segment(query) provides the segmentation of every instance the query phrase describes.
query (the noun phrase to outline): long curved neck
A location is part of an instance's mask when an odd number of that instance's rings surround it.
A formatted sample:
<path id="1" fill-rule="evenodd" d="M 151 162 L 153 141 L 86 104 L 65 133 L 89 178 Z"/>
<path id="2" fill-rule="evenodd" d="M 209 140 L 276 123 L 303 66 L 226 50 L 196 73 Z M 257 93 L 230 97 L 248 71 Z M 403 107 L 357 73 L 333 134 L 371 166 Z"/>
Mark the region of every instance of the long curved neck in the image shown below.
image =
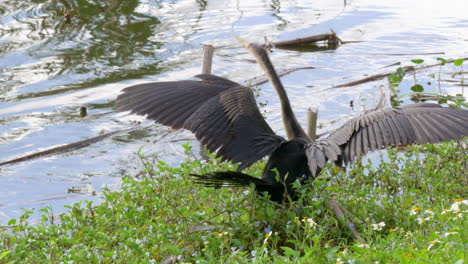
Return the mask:
<path id="1" fill-rule="evenodd" d="M 272 84 L 276 91 L 280 99 L 281 104 L 282 118 L 285 128 L 287 136 L 289 140 L 300 137 L 308 139 L 307 135 L 298 122 L 292 109 L 290 104 L 289 99 L 282 83 L 271 62 L 265 49 L 262 47 L 255 44 L 249 44 L 248 49 L 253 53 L 257 60 L 258 64 L 262 67 L 266 74 L 269 80 Z"/>

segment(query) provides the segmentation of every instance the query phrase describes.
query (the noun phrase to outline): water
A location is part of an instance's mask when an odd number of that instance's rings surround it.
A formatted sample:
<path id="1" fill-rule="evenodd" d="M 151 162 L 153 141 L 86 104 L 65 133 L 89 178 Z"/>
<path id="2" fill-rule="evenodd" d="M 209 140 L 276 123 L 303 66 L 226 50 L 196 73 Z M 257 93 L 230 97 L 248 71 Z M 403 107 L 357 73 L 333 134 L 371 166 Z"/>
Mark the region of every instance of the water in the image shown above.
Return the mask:
<path id="1" fill-rule="evenodd" d="M 399 62 L 409 66 L 411 59 L 422 58 L 427 64 L 434 63 L 437 57 L 454 58 L 468 57 L 468 20 L 466 16 L 467 3 L 463 0 L 433 1 L 388 1 L 377 4 L 372 0 L 338 1 L 287 0 L 265 1 L 204 0 L 140 1 L 87 1 L 81 0 L 57 1 L 7 0 L 0 3 L 0 162 L 43 149 L 84 139 L 131 126 L 135 120 L 146 122 L 140 117 L 114 112 L 111 107 L 122 88 L 141 82 L 186 79 L 201 72 L 202 44 L 213 44 L 216 48 L 213 66 L 213 73 L 241 82 L 262 74 L 261 69 L 247 61 L 253 57 L 239 45 L 234 36 L 240 36 L 250 42 L 262 42 L 265 36 L 272 40 L 283 40 L 325 33 L 332 29 L 344 40 L 364 42 L 343 45 L 336 50 L 309 52 L 275 50 L 272 56 L 275 66 L 280 69 L 317 65 L 318 69 L 297 71 L 286 76 L 283 80 L 299 119 L 304 121 L 307 107 L 319 108 L 320 133 L 337 126 L 350 117 L 376 104 L 380 85 L 387 85 L 384 80 L 347 88 L 327 89 L 333 86 L 370 75 L 396 69 L 383 67 Z M 146 155 L 155 154 L 174 165 L 183 159 L 180 144 L 188 141 L 197 144 L 189 132 L 168 133 L 168 129 L 156 124 L 149 129 L 115 137 L 69 153 L 34 160 L 0 168 L 0 225 L 20 215 L 22 210 L 54 205 L 54 212 L 64 211 L 63 206 L 82 199 L 99 200 L 99 195 L 93 196 L 84 190 L 80 193 L 67 193 L 68 188 L 92 186 L 99 193 L 103 187 L 117 188 L 122 175 L 137 171 L 142 166 L 134 153 L 141 145 Z M 278 100 L 269 84 L 262 86 L 259 101 L 268 103 L 265 109 L 268 123 L 283 136 Z M 442 90 L 451 94 L 460 93 L 461 88 L 448 82 L 441 82 Z M 438 87 L 428 74 L 438 70 L 417 75 L 420 82 L 432 81 L 431 89 Z M 458 69 L 444 66 L 443 77 L 454 79 L 449 73 Z M 88 107 L 88 115 L 81 118 L 79 108 Z M 410 55 L 434 52 L 444 52 L 440 55 Z M 71 9 L 70 24 L 63 16 Z M 414 81 L 409 77 L 403 84 L 406 88 Z M 350 99 L 354 101 L 355 109 L 349 107 Z"/>

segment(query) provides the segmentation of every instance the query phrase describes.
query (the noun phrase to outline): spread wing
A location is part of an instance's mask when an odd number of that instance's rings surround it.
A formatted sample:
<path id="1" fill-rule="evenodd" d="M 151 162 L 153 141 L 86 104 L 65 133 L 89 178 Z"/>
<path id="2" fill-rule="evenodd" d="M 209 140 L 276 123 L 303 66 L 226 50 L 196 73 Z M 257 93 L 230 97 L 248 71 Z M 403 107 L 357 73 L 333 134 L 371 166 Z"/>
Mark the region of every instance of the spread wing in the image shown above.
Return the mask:
<path id="1" fill-rule="evenodd" d="M 327 160 L 333 161 L 340 165 L 347 164 L 364 155 L 369 151 L 385 148 L 389 146 L 416 144 L 435 143 L 462 138 L 468 136 L 468 110 L 447 108 L 437 104 L 419 103 L 395 108 L 388 108 L 370 111 L 358 117 L 351 119 L 324 139 L 308 145 L 306 151 L 309 167 L 314 176 L 319 168 L 323 168 Z"/>
<path id="2" fill-rule="evenodd" d="M 161 82 L 141 84 L 125 88 L 117 98 L 116 107 L 118 111 L 130 111 L 135 114 L 144 115 L 157 122 L 175 129 L 185 128 L 193 132 L 198 140 L 212 152 L 217 151 L 217 156 L 223 159 L 241 163 L 238 170 L 245 168 L 273 151 L 285 140 L 281 137 L 276 135 L 265 121 L 257 106 L 254 95 L 251 89 L 226 79 L 217 76 L 204 74 L 196 76 L 202 81 L 189 80 L 169 82 Z"/>

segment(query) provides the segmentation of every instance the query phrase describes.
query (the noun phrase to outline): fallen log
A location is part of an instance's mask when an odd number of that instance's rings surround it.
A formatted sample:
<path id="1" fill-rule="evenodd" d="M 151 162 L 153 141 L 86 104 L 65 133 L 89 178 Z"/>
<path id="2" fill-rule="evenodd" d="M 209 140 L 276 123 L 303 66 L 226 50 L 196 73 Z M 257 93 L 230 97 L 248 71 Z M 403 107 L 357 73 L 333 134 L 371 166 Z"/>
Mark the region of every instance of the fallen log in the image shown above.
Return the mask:
<path id="1" fill-rule="evenodd" d="M 8 161 L 0 162 L 0 166 L 2 166 L 30 160 L 42 157 L 50 156 L 68 152 L 89 146 L 90 145 L 116 135 L 130 132 L 148 127 L 149 125 L 145 126 L 142 126 L 129 128 L 115 131 L 87 139 L 55 147 L 50 148 L 45 150 L 36 152 L 31 154 L 9 160 Z"/>
<path id="2" fill-rule="evenodd" d="M 295 38 L 297 39 L 283 41 L 273 42 L 270 44 L 277 48 L 281 48 L 295 46 L 299 46 L 311 44 L 316 43 L 322 41 L 326 41 L 327 45 L 329 46 L 333 46 L 335 47 L 340 45 L 344 42 L 336 35 L 336 33 L 332 31 L 330 33 L 315 35 L 303 38 Z"/>

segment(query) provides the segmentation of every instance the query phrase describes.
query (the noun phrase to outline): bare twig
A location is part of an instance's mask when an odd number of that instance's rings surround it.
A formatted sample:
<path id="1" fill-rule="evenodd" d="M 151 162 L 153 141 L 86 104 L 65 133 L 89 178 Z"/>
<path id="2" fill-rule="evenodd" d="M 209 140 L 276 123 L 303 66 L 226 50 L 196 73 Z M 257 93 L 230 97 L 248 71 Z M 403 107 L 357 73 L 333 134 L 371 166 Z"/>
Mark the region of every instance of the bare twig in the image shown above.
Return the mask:
<path id="1" fill-rule="evenodd" d="M 329 198 L 328 203 L 328 205 L 332 210 L 340 221 L 344 222 L 345 225 L 346 223 L 346 227 L 350 230 L 353 235 L 353 237 L 361 243 L 365 243 L 365 240 L 361 237 L 354 224 L 350 221 L 348 219 L 345 214 L 349 214 L 349 212 L 335 200 L 331 198 Z"/>
<path id="2" fill-rule="evenodd" d="M 192 232 L 203 231 L 211 231 L 215 229 L 219 228 L 219 226 L 211 225 L 194 225 L 196 226 L 192 226 L 188 227 L 188 232 Z"/>
<path id="3" fill-rule="evenodd" d="M 377 74 L 371 76 L 355 81 L 339 85 L 328 88 L 329 89 L 349 87 L 365 83 L 382 79 L 394 73 L 394 71 L 390 72 Z M 437 64 L 433 64 L 415 68 L 415 67 L 411 66 L 407 66 L 403 67 L 406 73 L 411 73 L 409 72 L 417 71 L 433 67 L 442 65 L 442 63 L 435 63 Z M 450 59 L 445 63 L 450 63 L 456 60 Z M 466 60 L 468 59 L 468 58 L 462 58 Z"/>
<path id="4" fill-rule="evenodd" d="M 177 257 L 175 255 L 171 255 L 165 259 L 160 263 L 162 264 L 173 264 L 177 263 Z"/>
<path id="5" fill-rule="evenodd" d="M 394 71 L 390 72 L 372 75 L 362 79 L 339 85 L 331 87 L 331 88 L 328 89 L 339 88 L 354 86 L 368 82 L 370 82 L 382 79 L 394 73 Z M 415 68 L 411 66 L 405 66 L 407 67 L 403 67 L 406 73 L 411 72 L 415 70 Z"/>
<path id="6" fill-rule="evenodd" d="M 268 82 L 268 79 L 266 75 L 262 75 L 264 76 L 256 77 L 246 81 L 246 83 L 247 83 L 252 86 L 256 86 L 261 85 Z M 302 70 L 310 69 L 314 69 L 318 67 L 311 66 L 307 66 L 305 67 L 300 67 L 289 69 L 288 69 L 278 72 L 278 76 L 281 77 L 282 77 L 295 71 Z"/>

